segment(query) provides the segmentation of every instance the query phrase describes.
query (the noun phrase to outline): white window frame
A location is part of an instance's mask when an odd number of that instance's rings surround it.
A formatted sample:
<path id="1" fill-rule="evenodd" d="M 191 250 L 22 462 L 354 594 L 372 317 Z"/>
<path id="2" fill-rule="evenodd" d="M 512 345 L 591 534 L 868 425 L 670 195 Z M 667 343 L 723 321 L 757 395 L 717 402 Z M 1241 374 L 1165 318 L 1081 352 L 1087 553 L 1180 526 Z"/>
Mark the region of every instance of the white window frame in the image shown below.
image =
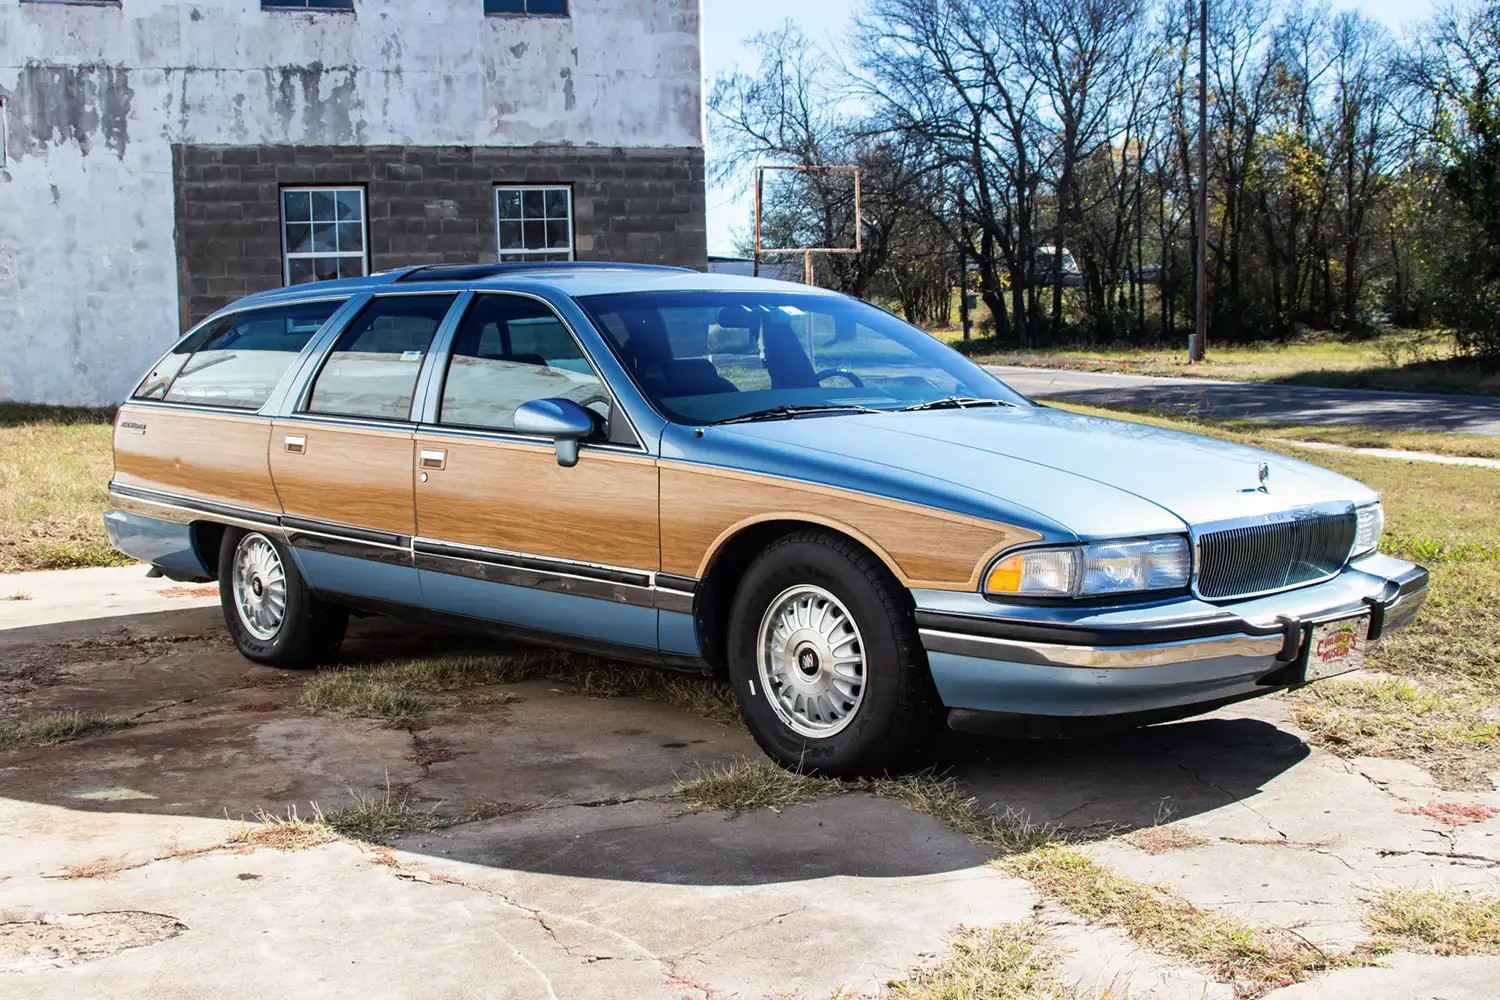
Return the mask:
<path id="1" fill-rule="evenodd" d="M 503 262 L 517 262 L 530 258 L 538 258 L 566 253 L 568 261 L 576 260 L 576 242 L 573 189 L 571 185 L 561 184 L 495 184 L 493 195 L 493 208 L 496 240 L 497 260 Z M 511 222 L 517 221 L 512 219 L 502 220 L 500 214 L 500 197 L 502 192 L 518 192 L 522 194 L 524 203 L 524 193 L 539 190 L 545 197 L 548 192 L 564 191 L 567 198 L 567 226 L 568 244 L 566 248 L 515 249 L 505 250 L 501 234 L 502 221 Z M 544 220 L 556 222 L 548 215 Z M 523 213 L 522 223 L 526 221 Z"/>
<path id="2" fill-rule="evenodd" d="M 352 259 L 363 259 L 365 275 L 369 275 L 371 270 L 370 255 L 370 232 L 367 193 L 363 186 L 353 185 L 301 185 L 284 187 L 278 190 L 278 214 L 280 221 L 283 265 L 283 282 L 285 287 L 292 287 L 290 275 L 292 261 L 323 258 Z M 299 193 L 329 192 L 335 194 L 350 191 L 357 192 L 360 200 L 362 239 L 363 249 L 358 252 L 350 251 L 328 252 L 292 252 L 287 242 L 286 193 Z"/>

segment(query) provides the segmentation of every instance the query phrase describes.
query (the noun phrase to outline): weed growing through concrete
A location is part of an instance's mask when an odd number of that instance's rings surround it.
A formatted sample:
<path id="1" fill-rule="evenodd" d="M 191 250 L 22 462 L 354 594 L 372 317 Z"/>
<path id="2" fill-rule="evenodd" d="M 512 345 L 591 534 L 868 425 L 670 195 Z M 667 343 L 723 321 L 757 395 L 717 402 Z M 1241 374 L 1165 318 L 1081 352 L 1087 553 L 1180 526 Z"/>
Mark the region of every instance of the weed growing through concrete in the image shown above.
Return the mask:
<path id="1" fill-rule="evenodd" d="M 709 679 L 669 674 L 658 669 L 611 663 L 558 651 L 527 651 L 500 654 L 444 656 L 383 664 L 372 668 L 346 668 L 318 673 L 305 687 L 300 701 L 304 708 L 355 717 L 394 718 L 412 717 L 453 703 L 506 704 L 514 694 L 479 693 L 471 698 L 435 699 L 430 695 L 479 686 L 541 680 L 567 685 L 581 694 L 597 698 L 630 697 L 667 703 L 718 722 L 738 722 L 738 712 L 728 688 Z"/>
<path id="2" fill-rule="evenodd" d="M 130 720 L 113 716 L 75 711 L 62 711 L 31 716 L 0 726 L 0 749 L 16 749 L 28 747 L 48 746 L 129 727 L 135 724 Z"/>
<path id="3" fill-rule="evenodd" d="M 1252 998 L 1334 968 L 1367 964 L 1369 959 L 1362 954 L 1330 955 L 1290 932 L 1249 926 L 1226 914 L 1194 906 L 1164 888 L 1142 883 L 1113 873 L 1075 849 L 1058 843 L 992 863 L 1024 878 L 1072 912 L 1093 923 L 1116 926 L 1153 951 L 1205 969 L 1219 981 L 1233 985 L 1238 997 Z"/>
<path id="4" fill-rule="evenodd" d="M 1457 803 L 1432 801 L 1424 807 L 1408 807 L 1397 809 L 1398 813 L 1425 817 L 1447 826 L 1457 827 L 1484 822 L 1500 814 L 1500 809 L 1486 805 L 1474 803 Z"/>
<path id="5" fill-rule="evenodd" d="M 408 793 L 397 793 L 388 787 L 378 796 L 355 791 L 353 805 L 322 813 L 321 818 L 330 830 L 344 837 L 375 843 L 409 833 L 434 831 L 451 824 L 437 812 L 436 807 L 423 808 L 413 804 Z"/>
<path id="6" fill-rule="evenodd" d="M 258 825 L 246 827 L 230 838 L 229 845 L 254 848 L 263 847 L 289 852 L 309 849 L 334 840 L 335 833 L 319 808 L 314 803 L 311 818 L 302 818 L 295 807 L 290 807 L 284 816 L 258 811 L 255 817 Z"/>
<path id="7" fill-rule="evenodd" d="M 787 771 L 766 761 L 744 759 L 730 763 L 701 768 L 694 776 L 678 781 L 675 790 L 697 810 L 723 810 L 735 814 L 762 809 L 778 812 L 790 806 L 839 794 L 846 788 L 835 780 Z"/>
<path id="8" fill-rule="evenodd" d="M 90 862 L 65 866 L 61 873 L 57 877 L 65 880 L 110 879 L 139 866 L 143 863 L 131 861 L 128 856 L 98 858 Z"/>
<path id="9" fill-rule="evenodd" d="M 1136 830 L 1122 838 L 1128 843 L 1147 854 L 1154 855 L 1202 846 L 1208 842 L 1204 839 L 1181 827 L 1173 825 L 1159 825 Z"/>
<path id="10" fill-rule="evenodd" d="M 1308 741 L 1343 757 L 1373 756 L 1409 760 L 1429 771 L 1442 787 L 1489 789 L 1488 775 L 1500 767 L 1500 719 L 1494 715 L 1494 699 L 1462 682 L 1419 684 L 1406 678 L 1382 677 L 1320 683 L 1301 693 L 1291 704 L 1293 719 L 1308 732 Z"/>
<path id="11" fill-rule="evenodd" d="M 925 813 L 966 836 L 1003 854 L 1010 854 L 1033 849 L 1059 840 L 1063 833 L 1055 826 L 1033 824 L 1025 814 L 1009 809 L 997 814 L 982 807 L 976 798 L 967 794 L 954 778 L 923 772 L 896 778 L 879 779 L 867 784 L 871 791 L 900 803 L 912 810 Z"/>
<path id="12" fill-rule="evenodd" d="M 959 926 L 950 937 L 948 953 L 932 966 L 892 982 L 880 996 L 882 1000 L 1064 1000 L 1077 995 L 1063 987 L 1055 977 L 1056 955 L 1044 945 L 1044 931 L 1036 921 L 980 929 Z"/>
<path id="13" fill-rule="evenodd" d="M 1457 890 L 1412 890 L 1394 889 L 1380 891 L 1372 899 L 1366 922 L 1374 934 L 1396 939 L 1405 948 L 1449 955 L 1500 954 L 1500 897 Z"/>
<path id="14" fill-rule="evenodd" d="M 31 595 L 27 592 L 22 590 L 17 590 L 3 600 L 20 602 L 21 601 L 29 601 L 33 599 Z"/>

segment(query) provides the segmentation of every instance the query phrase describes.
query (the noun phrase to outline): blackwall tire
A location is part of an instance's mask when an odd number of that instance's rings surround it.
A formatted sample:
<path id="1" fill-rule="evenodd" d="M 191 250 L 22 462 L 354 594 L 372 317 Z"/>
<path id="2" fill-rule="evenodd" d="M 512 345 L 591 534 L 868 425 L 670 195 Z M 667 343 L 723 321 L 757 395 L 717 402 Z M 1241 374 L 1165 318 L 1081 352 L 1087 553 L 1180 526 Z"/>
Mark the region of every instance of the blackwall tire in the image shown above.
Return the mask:
<path id="1" fill-rule="evenodd" d="M 223 535 L 219 556 L 219 585 L 222 608 L 229 633 L 241 654 L 254 662 L 287 669 L 309 669 L 335 655 L 347 629 L 347 611 L 318 599 L 306 586 L 286 545 L 267 533 L 228 528 Z"/>
<path id="2" fill-rule="evenodd" d="M 906 592 L 877 558 L 853 541 L 829 531 L 811 530 L 789 534 L 771 544 L 747 570 L 733 601 L 728 635 L 728 669 L 740 710 L 755 740 L 770 757 L 789 769 L 841 778 L 877 776 L 921 767 L 941 723 L 942 709 L 920 645 Z"/>

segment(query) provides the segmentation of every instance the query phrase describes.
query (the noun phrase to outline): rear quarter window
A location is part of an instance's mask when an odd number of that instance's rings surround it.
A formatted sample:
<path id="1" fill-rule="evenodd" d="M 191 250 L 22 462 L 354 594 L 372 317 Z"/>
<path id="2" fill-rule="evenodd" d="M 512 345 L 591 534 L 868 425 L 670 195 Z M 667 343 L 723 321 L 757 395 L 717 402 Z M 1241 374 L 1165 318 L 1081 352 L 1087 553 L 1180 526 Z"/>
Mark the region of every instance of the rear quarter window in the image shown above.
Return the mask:
<path id="1" fill-rule="evenodd" d="M 251 410 L 264 405 L 289 367 L 316 333 L 342 304 L 339 300 L 268 307 L 237 313 L 213 322 L 182 342 L 158 364 L 137 389 L 133 398 Z"/>

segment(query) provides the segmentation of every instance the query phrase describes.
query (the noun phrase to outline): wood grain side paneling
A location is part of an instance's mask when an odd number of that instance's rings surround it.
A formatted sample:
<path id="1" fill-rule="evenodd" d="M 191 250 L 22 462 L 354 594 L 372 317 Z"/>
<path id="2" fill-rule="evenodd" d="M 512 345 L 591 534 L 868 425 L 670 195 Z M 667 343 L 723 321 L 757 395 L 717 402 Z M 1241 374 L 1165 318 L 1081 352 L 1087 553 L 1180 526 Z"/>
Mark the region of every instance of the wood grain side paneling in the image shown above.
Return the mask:
<path id="1" fill-rule="evenodd" d="M 446 468 L 428 471 L 428 481 L 416 483 L 418 534 L 425 538 L 643 570 L 659 569 L 658 487 L 655 460 L 584 448 L 577 466 L 568 469 L 558 465 L 553 447 L 493 439 L 417 434 L 417 450 L 440 450 L 446 452 Z"/>
<path id="2" fill-rule="evenodd" d="M 113 439 L 117 483 L 274 512 L 279 509 L 267 461 L 271 419 L 253 415 L 225 414 L 206 410 L 192 411 L 126 404 L 121 408 Z"/>
<path id="3" fill-rule="evenodd" d="M 284 513 L 408 535 L 414 533 L 413 478 L 413 431 L 299 420 L 277 421 L 274 425 L 270 442 L 270 463 L 273 481 Z M 305 453 L 297 454 L 284 450 L 287 435 L 305 438 Z"/>
<path id="4" fill-rule="evenodd" d="M 721 469 L 664 462 L 660 466 L 662 529 L 662 571 L 693 576 L 703 576 L 712 555 L 724 541 L 748 525 L 769 520 L 798 519 L 826 525 L 858 538 L 886 562 L 904 585 L 918 589 L 975 590 L 984 567 L 998 552 L 1016 544 L 1037 540 L 1035 533 L 1004 524 L 822 486 Z"/>

